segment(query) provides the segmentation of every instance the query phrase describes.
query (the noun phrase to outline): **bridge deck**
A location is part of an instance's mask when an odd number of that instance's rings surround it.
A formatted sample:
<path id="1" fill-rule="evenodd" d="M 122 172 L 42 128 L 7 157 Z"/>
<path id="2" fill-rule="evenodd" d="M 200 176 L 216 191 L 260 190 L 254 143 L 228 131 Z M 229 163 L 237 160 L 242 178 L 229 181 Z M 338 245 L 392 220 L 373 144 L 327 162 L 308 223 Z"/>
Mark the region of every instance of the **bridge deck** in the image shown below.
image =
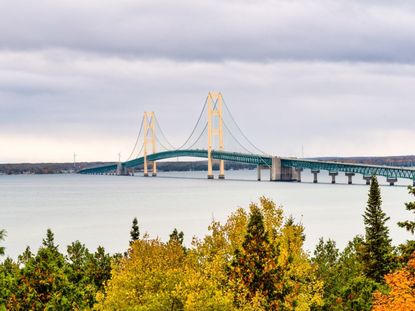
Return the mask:
<path id="1" fill-rule="evenodd" d="M 351 163 L 347 163 L 291 158 L 281 158 L 281 165 L 284 167 L 291 167 L 300 169 L 323 170 L 331 172 L 336 172 L 355 173 L 370 176 L 374 175 L 383 176 L 390 178 L 405 178 L 415 181 L 415 169 L 404 167 L 381 166 Z M 272 156 L 254 154 L 250 154 L 222 151 L 212 151 L 212 155 L 213 159 L 231 161 L 251 164 L 272 167 Z M 156 161 L 170 158 L 185 157 L 208 158 L 208 151 L 203 149 L 192 149 L 190 150 L 178 150 L 166 151 L 153 154 L 147 156 L 147 161 Z M 110 172 L 117 170 L 117 164 L 113 164 L 83 169 L 78 172 L 82 174 L 97 174 Z M 135 159 L 121 163 L 122 167 L 133 168 L 144 164 L 144 158 L 140 157 Z"/>

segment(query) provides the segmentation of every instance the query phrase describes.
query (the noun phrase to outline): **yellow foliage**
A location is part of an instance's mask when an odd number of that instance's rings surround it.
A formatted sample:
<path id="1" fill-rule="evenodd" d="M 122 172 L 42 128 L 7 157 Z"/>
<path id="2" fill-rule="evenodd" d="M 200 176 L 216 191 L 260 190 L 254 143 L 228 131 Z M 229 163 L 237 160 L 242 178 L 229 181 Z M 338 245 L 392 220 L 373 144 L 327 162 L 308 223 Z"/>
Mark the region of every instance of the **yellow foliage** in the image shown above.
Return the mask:
<path id="1" fill-rule="evenodd" d="M 95 307 L 96 310 L 159 310 L 164 309 L 168 306 L 175 311 L 174 305 L 180 305 L 179 294 L 175 291 L 176 285 L 181 282 L 183 277 L 182 268 L 185 256 L 183 249 L 178 243 L 163 243 L 158 239 L 144 239 L 135 241 L 131 246 L 128 257 L 121 259 L 119 263 L 113 266 L 111 278 L 105 288 L 105 295 L 101 294 L 97 295 L 97 303 Z"/>
<path id="2" fill-rule="evenodd" d="M 146 237 L 133 243 L 128 255 L 113 266 L 111 279 L 105 287 L 105 291 L 97 295 L 96 310 L 225 310 L 256 311 L 264 309 L 264 297 L 257 293 L 250 301 L 245 301 L 244 295 L 237 297 L 244 289 L 238 292 L 233 290 L 229 278 L 229 266 L 237 250 L 241 250 L 246 235 L 249 216 L 245 209 L 239 208 L 229 216 L 224 224 L 214 221 L 209 227 L 209 233 L 202 239 L 193 238 L 192 247 L 185 252 L 180 244 L 174 243 L 164 243 L 157 239 L 153 240 Z M 292 310 L 309 310 L 312 305 L 322 305 L 322 283 L 316 279 L 314 269 L 310 263 L 307 255 L 303 250 L 303 229 L 302 225 L 284 224 L 283 211 L 267 198 L 261 197 L 258 207 L 263 215 L 265 228 L 268 233 L 270 242 L 279 251 L 271 258 L 268 266 L 272 269 L 278 266 L 282 272 L 277 281 L 285 288 L 290 288 L 290 293 L 282 303 L 284 308 Z M 239 301 L 238 307 L 233 303 Z"/>

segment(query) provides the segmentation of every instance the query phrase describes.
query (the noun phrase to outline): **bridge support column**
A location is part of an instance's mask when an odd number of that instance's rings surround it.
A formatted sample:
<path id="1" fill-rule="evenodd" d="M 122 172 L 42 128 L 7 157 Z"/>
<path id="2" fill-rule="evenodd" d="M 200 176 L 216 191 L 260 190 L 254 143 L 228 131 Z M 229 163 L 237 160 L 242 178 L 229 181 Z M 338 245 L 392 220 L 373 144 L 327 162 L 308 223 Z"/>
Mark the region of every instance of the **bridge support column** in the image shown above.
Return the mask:
<path id="1" fill-rule="evenodd" d="M 387 178 L 387 182 L 389 182 L 390 186 L 394 186 L 395 182 L 397 182 L 397 178 L 393 177 L 389 178 Z"/>
<path id="2" fill-rule="evenodd" d="M 153 161 L 152 164 L 152 176 L 155 177 L 157 176 L 157 166 L 156 161 Z"/>
<path id="3" fill-rule="evenodd" d="M 413 185 L 415 188 L 415 178 L 413 181 Z"/>
<path id="4" fill-rule="evenodd" d="M 363 178 L 366 182 L 366 185 L 370 185 L 371 180 L 371 176 L 363 176 Z"/>
<path id="5" fill-rule="evenodd" d="M 311 170 L 311 174 L 312 172 L 314 176 L 313 177 L 313 183 L 318 183 L 318 178 L 317 176 L 319 172 L 320 174 L 320 170 Z"/>
<path id="6" fill-rule="evenodd" d="M 270 180 L 273 181 L 281 180 L 281 159 L 278 157 L 272 157 L 272 164 L 271 169 Z"/>
<path id="7" fill-rule="evenodd" d="M 128 174 L 127 168 L 121 163 L 118 163 L 117 168 L 116 175 L 123 176 L 127 176 Z"/>
<path id="8" fill-rule="evenodd" d="M 338 176 L 338 172 L 329 172 L 329 174 L 332 178 L 332 182 L 330 183 L 334 184 L 336 183 L 336 179 L 335 181 L 337 174 Z"/>
<path id="9" fill-rule="evenodd" d="M 295 168 L 295 170 L 297 174 L 297 182 L 301 182 L 301 172 L 304 170 L 301 168 Z"/>
<path id="10" fill-rule="evenodd" d="M 348 184 L 352 184 L 352 178 L 355 174 L 356 173 L 348 172 L 344 174 L 348 177 Z"/>
<path id="11" fill-rule="evenodd" d="M 257 167 L 257 181 L 261 181 L 261 167 L 259 164 Z"/>

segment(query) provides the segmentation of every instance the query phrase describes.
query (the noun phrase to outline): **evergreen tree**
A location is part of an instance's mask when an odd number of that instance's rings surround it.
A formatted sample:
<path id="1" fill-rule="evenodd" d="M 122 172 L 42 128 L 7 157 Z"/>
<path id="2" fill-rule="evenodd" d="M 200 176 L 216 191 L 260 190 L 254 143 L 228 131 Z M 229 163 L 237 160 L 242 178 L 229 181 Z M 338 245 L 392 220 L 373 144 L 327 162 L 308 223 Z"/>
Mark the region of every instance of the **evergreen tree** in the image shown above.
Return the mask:
<path id="1" fill-rule="evenodd" d="M 130 233 L 131 240 L 130 241 L 130 245 L 135 241 L 139 239 L 140 235 L 139 227 L 138 225 L 138 221 L 136 217 L 135 216 L 132 223 L 132 227 Z"/>
<path id="2" fill-rule="evenodd" d="M 415 221 L 404 221 L 402 222 L 398 222 L 398 224 L 400 227 L 407 228 L 405 229 L 413 234 L 414 234 L 415 230 Z M 414 202 L 410 202 L 405 204 L 407 210 L 415 213 L 415 200 Z M 409 193 L 415 196 L 415 187 L 410 187 L 412 186 L 408 187 L 409 191 Z"/>
<path id="3" fill-rule="evenodd" d="M 47 238 L 43 239 L 42 244 L 45 248 L 49 248 L 48 249 L 57 251 L 58 247 L 57 244 L 55 247 L 54 239 L 54 235 L 51 229 L 49 228 L 48 227 L 46 237 Z"/>
<path id="4" fill-rule="evenodd" d="M 4 239 L 6 235 L 6 231 L 3 229 L 1 230 L 0 231 L 0 241 L 4 240 Z M 0 256 L 4 255 L 5 249 L 4 247 L 0 246 Z"/>
<path id="5" fill-rule="evenodd" d="M 181 245 L 183 245 L 184 239 L 184 235 L 183 231 L 180 231 L 180 232 L 175 228 L 171 234 L 169 236 L 169 242 L 176 242 L 180 244 Z"/>
<path id="6" fill-rule="evenodd" d="M 365 239 L 362 244 L 361 257 L 363 264 L 363 271 L 366 276 L 378 282 L 382 282 L 385 274 L 389 272 L 391 263 L 392 253 L 391 239 L 389 237 L 389 230 L 385 223 L 390 219 L 388 218 L 381 208 L 382 203 L 380 189 L 376 176 L 372 176 L 367 206 L 364 214 L 365 234 Z"/>
<path id="7" fill-rule="evenodd" d="M 283 297 L 278 296 L 276 287 L 278 278 L 277 268 L 274 261 L 275 255 L 264 226 L 264 217 L 259 208 L 255 205 L 251 205 L 251 211 L 247 228 L 247 232 L 241 250 L 237 249 L 235 253 L 229 269 L 229 278 L 234 287 L 235 295 L 235 304 L 238 306 L 240 302 L 247 301 L 252 301 L 259 298 L 262 302 L 262 306 L 266 309 L 270 309 L 279 308 L 278 304 L 283 302 Z"/>

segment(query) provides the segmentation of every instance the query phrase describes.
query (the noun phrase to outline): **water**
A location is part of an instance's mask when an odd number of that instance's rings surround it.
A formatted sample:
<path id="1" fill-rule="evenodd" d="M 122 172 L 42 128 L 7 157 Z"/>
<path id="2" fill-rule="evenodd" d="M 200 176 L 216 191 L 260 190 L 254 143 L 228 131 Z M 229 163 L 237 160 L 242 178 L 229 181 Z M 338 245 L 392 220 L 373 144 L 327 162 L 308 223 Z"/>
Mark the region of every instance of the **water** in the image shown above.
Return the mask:
<path id="1" fill-rule="evenodd" d="M 34 251 L 39 247 L 47 229 L 51 228 L 62 251 L 66 250 L 66 245 L 75 240 L 79 240 L 92 250 L 101 244 L 111 253 L 124 251 L 128 248 L 129 234 L 133 217 L 138 217 L 141 233 L 147 232 L 153 237 L 159 236 L 164 241 L 175 227 L 185 232 L 185 242 L 189 245 L 193 236 L 203 237 L 212 219 L 224 221 L 230 213 L 238 207 L 247 208 L 250 202 L 257 201 L 259 196 L 264 195 L 271 198 L 284 208 L 286 215 L 292 215 L 304 224 L 306 232 L 305 249 L 312 251 L 319 237 L 333 238 L 341 249 L 355 235 L 364 233 L 362 216 L 367 200 L 368 187 L 364 185 L 329 184 L 330 178 L 326 173 L 319 174 L 319 184 L 311 183 L 312 177 L 310 173 L 303 172 L 303 183 L 256 181 L 256 171 L 226 171 L 227 180 L 206 180 L 206 172 L 161 172 L 157 178 L 77 175 L 36 175 L 0 176 L 0 227 L 7 230 L 6 240 L 0 243 L 5 246 L 7 255 L 15 258 L 29 245 Z M 383 209 L 391 219 L 388 223 L 391 236 L 395 245 L 412 237 L 407 232 L 396 225 L 398 221 L 414 218 L 411 214 L 405 210 L 404 203 L 413 200 L 404 186 L 383 186 L 381 190 L 383 199 Z M 346 177 L 338 175 L 338 182 L 346 183 Z M 362 176 L 355 176 L 354 181 L 362 183 Z M 263 171 L 263 178 L 269 178 L 269 172 Z M 404 180 L 400 183 L 409 184 L 409 180 Z M 384 179 L 380 177 L 380 182 L 386 184 Z"/>

